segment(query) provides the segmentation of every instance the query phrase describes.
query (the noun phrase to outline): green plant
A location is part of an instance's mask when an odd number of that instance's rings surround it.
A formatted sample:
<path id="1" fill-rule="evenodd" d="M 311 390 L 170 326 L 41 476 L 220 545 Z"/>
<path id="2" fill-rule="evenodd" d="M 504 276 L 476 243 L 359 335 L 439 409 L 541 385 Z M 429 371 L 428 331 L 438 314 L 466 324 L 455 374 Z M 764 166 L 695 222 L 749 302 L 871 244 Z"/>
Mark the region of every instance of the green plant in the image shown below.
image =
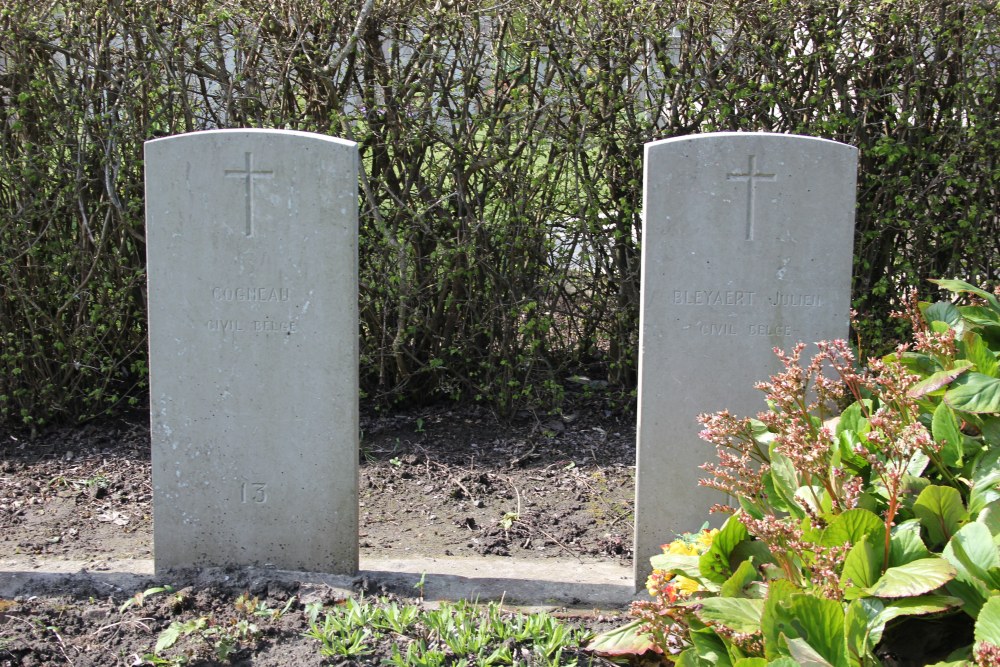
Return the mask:
<path id="1" fill-rule="evenodd" d="M 426 572 L 422 572 L 419 580 L 414 584 L 414 588 L 418 591 L 419 596 L 421 600 L 424 598 L 424 592 L 426 584 Z"/>
<path id="2" fill-rule="evenodd" d="M 913 632 L 913 617 L 958 627 L 938 658 L 994 665 L 1000 593 L 1000 382 L 1000 303 L 994 295 L 960 281 L 936 281 L 938 285 L 957 293 L 965 303 L 921 303 L 912 294 L 904 315 L 914 327 L 914 342 L 858 370 L 849 347 L 843 342 L 818 343 L 819 353 L 804 367 L 800 362 L 803 344 L 788 354 L 778 351 L 786 370 L 758 386 L 766 393 L 769 409 L 754 419 L 737 418 L 726 412 L 702 416 L 703 437 L 717 447 L 718 462 L 704 466 L 713 476 L 701 483 L 725 491 L 738 500 L 738 507 L 716 507 L 731 515 L 703 553 L 684 553 L 670 545 L 651 561 L 656 571 L 648 584 L 655 600 L 636 605 L 637 621 L 595 640 L 594 649 L 612 654 L 664 651 L 676 641 L 683 647 L 677 664 L 784 665 L 792 662 L 841 666 L 880 664 L 880 654 Z M 846 395 L 854 400 L 836 419 L 829 419 Z M 682 592 L 682 580 L 695 584 Z"/>
<path id="3" fill-rule="evenodd" d="M 530 655 L 529 663 L 543 665 L 575 664 L 576 660 L 565 655 L 576 650 L 587 637 L 586 633 L 569 628 L 547 614 L 513 614 L 505 612 L 498 603 L 481 606 L 466 602 L 443 605 L 436 609 L 425 609 L 412 605 L 400 605 L 383 599 L 372 601 L 348 600 L 326 613 L 320 621 L 318 608 L 310 617 L 310 629 L 305 635 L 320 642 L 322 656 L 350 659 L 370 655 L 380 645 L 390 644 L 388 662 L 393 665 L 428 666 L 452 664 L 503 665 L 519 664 L 515 654 Z"/>
<path id="4" fill-rule="evenodd" d="M 132 606 L 142 606 L 147 597 L 164 593 L 174 593 L 174 588 L 169 585 L 152 587 L 140 592 L 138 592 L 124 602 L 119 608 L 119 613 L 123 613 Z"/>
<path id="5" fill-rule="evenodd" d="M 215 660 L 227 661 L 244 646 L 256 644 L 264 633 L 258 622 L 274 622 L 281 618 L 295 603 L 297 598 L 291 597 L 281 609 L 270 608 L 257 597 L 245 592 L 235 599 L 233 606 L 236 616 L 224 622 L 218 622 L 209 614 L 185 620 L 175 620 L 159 634 L 153 652 L 143 656 L 144 660 L 154 665 L 167 664 L 185 664 L 190 656 L 186 653 L 173 656 L 162 655 L 184 638 L 193 637 L 209 645 Z M 134 597 L 146 596 L 164 589 L 151 589 Z"/>
<path id="6" fill-rule="evenodd" d="M 375 607 L 353 599 L 348 599 L 333 611 L 325 615 L 322 624 L 316 619 L 311 621 L 305 636 L 321 642 L 320 653 L 326 657 L 356 658 L 372 653 L 369 643 L 377 626 L 375 622 L 377 612 Z"/>

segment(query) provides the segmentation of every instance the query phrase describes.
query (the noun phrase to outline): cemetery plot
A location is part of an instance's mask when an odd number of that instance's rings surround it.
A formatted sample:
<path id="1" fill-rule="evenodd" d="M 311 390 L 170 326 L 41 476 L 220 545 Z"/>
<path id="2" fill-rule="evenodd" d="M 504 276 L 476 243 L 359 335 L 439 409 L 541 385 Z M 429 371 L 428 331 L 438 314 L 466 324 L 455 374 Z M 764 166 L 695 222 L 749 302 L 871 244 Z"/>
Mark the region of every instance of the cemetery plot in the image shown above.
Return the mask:
<path id="1" fill-rule="evenodd" d="M 634 415 L 616 412 L 606 415 L 599 404 L 575 410 L 568 419 L 543 420 L 542 427 L 529 415 L 508 424 L 497 423 L 488 413 L 469 408 L 366 417 L 360 423 L 365 434 L 360 472 L 360 526 L 362 558 L 507 556 L 519 559 L 568 558 L 628 560 L 631 551 L 634 445 Z M 142 414 L 129 419 L 50 431 L 35 438 L 0 435 L 0 563 L 16 559 L 29 567 L 41 558 L 82 562 L 91 571 L 101 571 L 117 560 L 152 558 L 152 488 L 150 482 L 149 431 Z"/>

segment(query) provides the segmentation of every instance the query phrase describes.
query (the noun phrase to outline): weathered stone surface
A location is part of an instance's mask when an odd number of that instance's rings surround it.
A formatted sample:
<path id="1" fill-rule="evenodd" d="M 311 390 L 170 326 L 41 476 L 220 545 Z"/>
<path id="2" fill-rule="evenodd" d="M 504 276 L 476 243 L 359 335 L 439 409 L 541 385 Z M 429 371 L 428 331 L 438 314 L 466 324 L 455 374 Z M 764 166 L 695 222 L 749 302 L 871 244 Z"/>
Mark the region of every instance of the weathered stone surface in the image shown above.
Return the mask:
<path id="1" fill-rule="evenodd" d="M 642 586 L 650 570 L 649 559 L 679 533 L 698 530 L 707 519 L 710 505 L 727 500 L 721 494 L 696 486 L 703 474 L 697 466 L 715 457 L 712 446 L 698 438 L 697 414 L 725 409 L 750 417 L 766 408 L 762 393 L 752 385 L 781 369 L 772 348 L 790 349 L 799 341 L 810 343 L 848 336 L 857 157 L 855 148 L 823 139 L 758 133 L 719 133 L 658 141 L 646 145 L 643 240 L 635 565 L 637 586 Z"/>
<path id="2" fill-rule="evenodd" d="M 260 130 L 217 130 L 147 141 L 145 152 L 155 561 L 157 569 L 212 565 L 273 565 L 279 568 L 344 573 L 356 572 L 358 561 L 358 504 L 357 148 L 353 142 L 300 132 Z"/>

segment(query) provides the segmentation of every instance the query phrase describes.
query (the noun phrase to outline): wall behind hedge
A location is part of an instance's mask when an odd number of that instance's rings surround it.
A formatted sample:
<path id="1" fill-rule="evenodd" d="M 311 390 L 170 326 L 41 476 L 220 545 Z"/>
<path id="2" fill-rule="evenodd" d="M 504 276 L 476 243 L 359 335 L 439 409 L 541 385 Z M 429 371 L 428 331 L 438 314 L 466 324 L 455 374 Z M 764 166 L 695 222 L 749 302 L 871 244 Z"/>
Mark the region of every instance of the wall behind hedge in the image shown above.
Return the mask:
<path id="1" fill-rule="evenodd" d="M 362 389 L 370 400 L 387 403 L 448 397 L 481 399 L 499 408 L 558 403 L 568 374 L 583 369 L 627 394 L 634 387 L 637 349 L 642 146 L 648 141 L 698 132 L 736 130 L 802 133 L 854 144 L 861 149 L 854 286 L 861 338 L 872 352 L 891 342 L 895 331 L 886 314 L 905 285 L 940 276 L 959 276 L 978 284 L 1000 278 L 1000 101 L 1000 27 L 993 2 L 847 0 L 839 2 L 809 0 L 708 2 L 597 0 L 411 3 L 400 0 L 104 1 L 4 2 L 0 18 L 0 418 L 33 423 L 86 416 L 142 396 L 145 379 L 144 255 L 142 142 L 152 137 L 219 127 L 288 127 L 358 140 L 365 172 L 361 185 L 361 285 Z"/>

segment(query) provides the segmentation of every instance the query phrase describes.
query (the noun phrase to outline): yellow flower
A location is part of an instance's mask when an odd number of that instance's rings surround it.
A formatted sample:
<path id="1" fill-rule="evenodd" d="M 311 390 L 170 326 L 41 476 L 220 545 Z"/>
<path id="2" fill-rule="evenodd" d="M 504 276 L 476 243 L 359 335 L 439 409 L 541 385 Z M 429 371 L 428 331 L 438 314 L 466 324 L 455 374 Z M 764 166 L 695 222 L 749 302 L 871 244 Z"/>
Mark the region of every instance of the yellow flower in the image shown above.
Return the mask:
<path id="1" fill-rule="evenodd" d="M 702 588 L 698 582 L 692 579 L 678 575 L 676 578 L 675 584 L 679 592 L 683 597 L 687 597 L 698 591 Z"/>
<path id="2" fill-rule="evenodd" d="M 701 552 L 707 551 L 711 546 L 716 535 L 719 531 L 719 529 L 713 529 L 709 530 L 704 530 L 699 533 L 697 537 L 697 543 L 702 546 Z"/>

